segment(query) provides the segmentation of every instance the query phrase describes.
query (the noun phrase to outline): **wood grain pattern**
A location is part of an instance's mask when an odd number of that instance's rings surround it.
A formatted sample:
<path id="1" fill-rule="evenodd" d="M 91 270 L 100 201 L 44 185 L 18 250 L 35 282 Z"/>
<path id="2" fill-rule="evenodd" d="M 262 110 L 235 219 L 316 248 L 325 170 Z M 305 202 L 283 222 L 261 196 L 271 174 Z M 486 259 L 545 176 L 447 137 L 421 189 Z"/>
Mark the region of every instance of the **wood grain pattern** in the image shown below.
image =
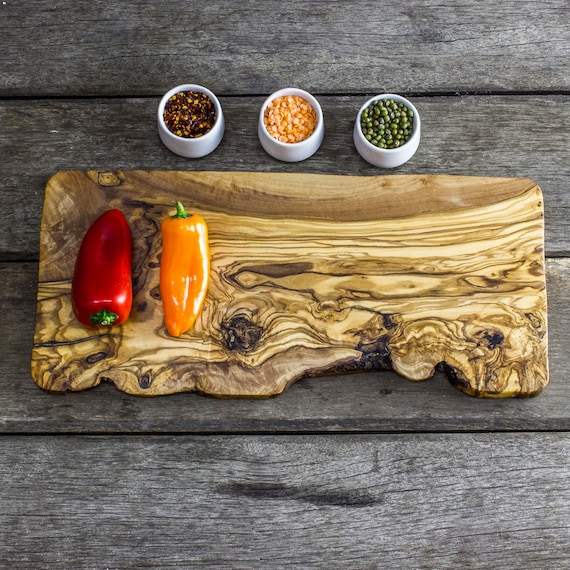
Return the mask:
<path id="1" fill-rule="evenodd" d="M 20 570 L 58 568 L 101 569 L 105 568 L 140 569 L 198 568 L 219 569 L 391 569 L 454 570 L 565 569 L 570 558 L 570 472 L 568 468 L 570 437 L 565 433 L 475 434 L 409 434 L 270 436 L 157 436 L 141 435 L 101 437 L 12 436 L 0 438 L 4 460 L 0 464 L 0 486 L 2 493 L 0 556 L 5 568 Z"/>
<path id="2" fill-rule="evenodd" d="M 412 380 L 427 379 L 439 367 L 461 391 L 478 396 L 534 395 L 548 383 L 546 309 L 541 191 L 531 180 L 441 176 L 350 177 L 295 174 L 133 171 L 113 172 L 59 172 L 47 185 L 41 234 L 37 319 L 31 372 L 39 386 L 50 391 L 81 390 L 106 379 L 128 393 L 149 396 L 189 390 L 219 396 L 266 396 L 279 394 L 299 378 L 310 375 L 391 369 Z M 74 321 L 69 300 L 70 280 L 79 241 L 94 218 L 108 207 L 120 207 L 130 221 L 135 242 L 133 315 L 127 324 L 107 331 L 88 331 Z M 177 197 L 205 217 L 210 227 L 213 278 L 203 312 L 193 331 L 177 340 L 164 332 L 158 286 L 160 255 L 159 223 L 171 210 L 170 202 Z"/>
<path id="3" fill-rule="evenodd" d="M 409 0 L 402 4 L 383 0 L 330 0 L 326 2 L 265 0 L 262 10 L 256 2 L 209 2 L 157 0 L 149 4 L 127 1 L 118 6 L 97 2 L 79 3 L 67 0 L 51 4 L 41 0 L 27 0 L 24 27 L 21 6 L 14 1 L 3 4 L 0 25 L 4 57 L 0 58 L 0 96 L 53 95 L 57 96 L 98 95 L 159 95 L 186 79 L 209 86 L 221 95 L 270 93 L 291 82 L 317 93 L 386 92 L 454 92 L 568 90 L 570 83 L 568 71 L 568 3 L 564 0 L 526 2 L 485 0 L 434 5 L 428 0 Z"/>

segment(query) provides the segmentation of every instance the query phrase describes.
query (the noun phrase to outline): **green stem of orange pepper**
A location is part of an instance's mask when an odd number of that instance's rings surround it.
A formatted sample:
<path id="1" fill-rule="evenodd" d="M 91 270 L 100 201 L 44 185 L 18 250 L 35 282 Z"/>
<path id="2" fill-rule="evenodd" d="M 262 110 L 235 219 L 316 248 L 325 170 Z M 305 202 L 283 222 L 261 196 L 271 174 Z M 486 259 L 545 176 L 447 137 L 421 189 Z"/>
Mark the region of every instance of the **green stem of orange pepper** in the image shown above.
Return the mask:
<path id="1" fill-rule="evenodd" d="M 177 337 L 190 329 L 194 324 L 202 308 L 209 283 L 210 261 L 207 225 L 203 218 L 197 214 L 189 215 L 180 202 L 175 202 L 177 211 L 175 215 L 165 219 L 161 224 L 162 242 L 162 253 L 160 269 L 160 289 L 162 300 L 165 325 L 170 335 Z"/>

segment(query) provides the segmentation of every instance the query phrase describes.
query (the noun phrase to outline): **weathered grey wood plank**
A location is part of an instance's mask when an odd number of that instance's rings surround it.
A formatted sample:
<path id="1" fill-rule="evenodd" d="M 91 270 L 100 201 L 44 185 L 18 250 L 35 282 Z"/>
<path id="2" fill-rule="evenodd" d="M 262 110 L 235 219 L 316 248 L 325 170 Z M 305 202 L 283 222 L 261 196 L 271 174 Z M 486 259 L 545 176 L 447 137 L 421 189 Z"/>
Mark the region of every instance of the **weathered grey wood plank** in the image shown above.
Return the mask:
<path id="1" fill-rule="evenodd" d="M 123 437 L 1 437 L 2 457 L 0 461 L 0 560 L 5 568 L 188 568 L 200 564 L 213 568 L 407 568 L 440 569 L 455 568 L 510 570 L 514 568 L 565 568 L 570 554 L 570 435 L 528 433 L 524 434 L 403 435 L 253 436 L 214 436 L 206 438 L 187 436 Z"/>
<path id="2" fill-rule="evenodd" d="M 570 167 L 568 152 L 570 145 L 570 96 L 470 96 L 465 97 L 418 97 L 413 99 L 422 117 L 422 141 L 416 155 L 405 165 L 392 171 L 372 167 L 359 157 L 352 143 L 352 127 L 358 109 L 367 97 L 322 97 L 321 102 L 325 116 L 326 132 L 322 147 L 312 158 L 301 163 L 280 163 L 263 152 L 256 133 L 257 114 L 263 98 L 222 98 L 226 119 L 226 134 L 219 148 L 204 159 L 190 160 L 176 156 L 163 146 L 158 137 L 155 116 L 158 99 L 0 101 L 0 172 L 0 259 L 38 259 L 39 224 L 44 190 L 48 178 L 60 169 L 135 169 L 222 170 L 300 172 L 358 175 L 431 173 L 532 178 L 542 188 L 545 199 L 546 255 L 569 255 L 570 235 L 567 229 L 570 216 L 570 194 L 567 190 Z M 530 134 L 529 121 L 541 127 Z"/>
<path id="3" fill-rule="evenodd" d="M 188 394 L 149 399 L 129 396 L 108 385 L 68 396 L 46 394 L 35 385 L 30 375 L 30 359 L 33 339 L 37 265 L 33 263 L 0 263 L 0 314 L 0 335 L 3 340 L 0 363 L 0 433 L 114 433 L 121 432 L 198 433 L 351 431 L 355 432 L 382 431 L 570 430 L 570 385 L 567 380 L 570 375 L 570 332 L 568 328 L 570 300 L 570 259 L 549 259 L 547 265 L 549 333 L 550 385 L 536 398 L 503 401 L 473 399 L 457 391 L 439 374 L 424 382 L 414 383 L 389 372 L 301 380 L 279 397 L 259 400 L 219 400 Z"/>
<path id="4" fill-rule="evenodd" d="M 364 91 L 408 91 L 419 92 L 568 90 L 570 83 L 568 72 L 570 8 L 565 0 L 531 1 L 522 4 L 515 0 L 441 3 L 436 5 L 427 0 L 398 3 L 385 1 L 264 1 L 262 9 L 257 2 L 185 2 L 162 0 L 143 4 L 131 1 L 115 5 L 100 1 L 78 3 L 68 0 L 54 4 L 30 0 L 24 6 L 14 1 L 1 5 L 0 35 L 3 39 L 3 53 L 0 62 L 0 96 L 58 95 L 157 95 L 171 86 L 188 81 L 208 85 L 221 95 L 267 93 L 291 83 L 319 93 L 360 93 Z"/>

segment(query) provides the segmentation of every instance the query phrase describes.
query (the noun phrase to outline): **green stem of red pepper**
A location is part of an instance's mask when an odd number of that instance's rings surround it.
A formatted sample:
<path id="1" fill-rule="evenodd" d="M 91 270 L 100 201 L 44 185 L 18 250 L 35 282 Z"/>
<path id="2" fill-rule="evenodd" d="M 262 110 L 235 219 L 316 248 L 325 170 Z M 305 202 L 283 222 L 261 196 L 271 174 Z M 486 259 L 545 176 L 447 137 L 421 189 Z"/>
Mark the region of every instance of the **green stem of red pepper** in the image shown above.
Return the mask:
<path id="1" fill-rule="evenodd" d="M 89 316 L 89 320 L 95 327 L 102 326 L 106 326 L 111 325 L 120 317 L 115 313 L 106 309 L 103 309 Z"/>

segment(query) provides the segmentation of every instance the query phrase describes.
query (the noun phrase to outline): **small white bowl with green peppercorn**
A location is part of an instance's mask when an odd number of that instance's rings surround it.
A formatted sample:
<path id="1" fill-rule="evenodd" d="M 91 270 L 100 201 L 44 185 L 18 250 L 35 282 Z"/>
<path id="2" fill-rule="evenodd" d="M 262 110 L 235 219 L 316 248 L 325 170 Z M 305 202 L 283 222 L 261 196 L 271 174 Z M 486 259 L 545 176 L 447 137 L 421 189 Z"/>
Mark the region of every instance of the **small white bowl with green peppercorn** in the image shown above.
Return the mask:
<path id="1" fill-rule="evenodd" d="M 225 130 L 223 112 L 219 101 L 212 91 L 199 85 L 193 84 L 183 84 L 171 89 L 162 97 L 158 109 L 158 129 L 160 138 L 167 148 L 178 155 L 188 158 L 199 158 L 207 155 L 214 151 L 221 141 Z"/>
<path id="2" fill-rule="evenodd" d="M 355 147 L 363 159 L 375 166 L 385 168 L 395 168 L 407 162 L 415 153 L 419 145 L 421 133 L 421 123 L 419 114 L 413 104 L 403 97 L 393 94 L 381 94 L 370 99 L 360 108 L 355 122 L 353 136 Z"/>

